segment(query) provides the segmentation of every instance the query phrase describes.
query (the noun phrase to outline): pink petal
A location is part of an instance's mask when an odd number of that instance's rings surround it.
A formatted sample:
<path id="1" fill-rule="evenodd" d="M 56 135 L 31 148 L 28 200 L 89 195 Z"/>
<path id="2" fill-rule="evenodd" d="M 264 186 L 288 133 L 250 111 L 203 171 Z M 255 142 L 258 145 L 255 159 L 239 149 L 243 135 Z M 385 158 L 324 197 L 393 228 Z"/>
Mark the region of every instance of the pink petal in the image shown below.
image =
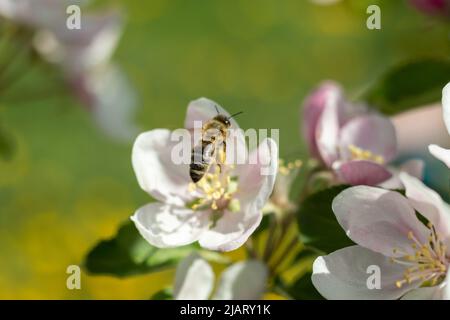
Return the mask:
<path id="1" fill-rule="evenodd" d="M 197 241 L 208 226 L 209 222 L 209 214 L 202 212 L 195 212 L 189 209 L 155 202 L 146 205 L 137 210 L 131 219 L 135 224 L 142 237 L 152 245 L 161 248 L 165 248 L 176 247 L 186 245 Z"/>
<path id="2" fill-rule="evenodd" d="M 428 148 L 430 153 L 436 158 L 441 161 L 449 168 L 450 168 L 450 149 L 445 149 L 440 147 L 436 145 L 429 145 L 429 147 Z"/>
<path id="3" fill-rule="evenodd" d="M 406 189 L 406 195 L 414 209 L 416 210 L 431 222 L 434 226 L 439 234 L 444 239 L 450 235 L 450 208 L 435 191 L 427 187 L 419 180 L 405 173 L 401 173 L 400 178 Z"/>
<path id="4" fill-rule="evenodd" d="M 312 282 L 321 295 L 327 299 L 361 300 L 396 299 L 400 297 L 406 292 L 418 286 L 417 284 L 405 285 L 400 288 L 396 287 L 395 282 L 403 278 L 404 266 L 397 264 L 391 262 L 389 258 L 380 254 L 359 246 L 351 246 L 336 251 L 328 255 L 319 257 L 314 261 L 313 268 Z M 374 267 L 378 267 L 381 275 L 380 288 L 369 289 L 367 283 L 369 278 L 373 272 Z"/>
<path id="5" fill-rule="evenodd" d="M 393 252 L 395 248 L 411 254 L 415 253 L 408 238 L 409 231 L 422 243 L 427 240 L 428 230 L 417 218 L 414 210 L 406 198 L 399 193 L 378 188 L 365 186 L 357 186 L 346 189 L 342 192 L 333 200 L 332 207 L 338 221 L 349 237 L 356 243 L 373 251 L 381 253 L 387 256 L 398 256 L 403 254 Z"/>
<path id="6" fill-rule="evenodd" d="M 302 118 L 303 122 L 303 134 L 309 147 L 311 155 L 317 158 L 320 158 L 320 154 L 317 146 L 316 139 L 316 130 L 318 122 L 323 111 L 326 105 L 330 92 L 336 92 L 341 95 L 341 88 L 335 83 L 331 81 L 327 81 L 321 84 L 320 84 L 318 88 L 313 91 L 305 100 L 303 104 L 303 114 Z"/>
<path id="7" fill-rule="evenodd" d="M 350 146 L 355 146 L 363 150 L 371 151 L 375 155 L 383 157 L 385 163 L 387 163 L 394 159 L 397 153 L 397 144 L 395 128 L 393 124 L 388 118 L 373 114 L 371 115 L 359 116 L 346 123 L 341 130 L 339 146 L 341 159 L 348 160 L 352 159 L 350 148 Z"/>
<path id="8" fill-rule="evenodd" d="M 347 184 L 354 185 L 369 185 L 374 186 L 380 183 L 389 179 L 393 175 L 385 167 L 376 163 L 371 161 L 361 160 L 355 160 L 346 162 L 342 163 L 335 163 L 332 168 L 335 170 L 336 174 L 340 180 Z"/>
<path id="9" fill-rule="evenodd" d="M 343 124 L 345 113 L 345 102 L 340 92 L 336 91 L 328 91 L 327 97 L 324 109 L 317 124 L 316 129 L 315 136 L 318 150 L 322 159 L 327 166 L 331 166 L 332 163 L 338 159 L 338 152 L 339 134 L 342 123 Z"/>
<path id="10" fill-rule="evenodd" d="M 132 163 L 138 181 L 141 188 L 155 198 L 162 202 L 183 206 L 185 203 L 193 200 L 192 196 L 189 192 L 188 187 L 191 180 L 189 176 L 189 164 L 175 164 L 172 158 L 172 149 L 181 142 L 175 141 L 171 141 L 171 131 L 164 129 L 156 129 L 140 134 L 137 138 L 134 144 L 132 154 Z"/>

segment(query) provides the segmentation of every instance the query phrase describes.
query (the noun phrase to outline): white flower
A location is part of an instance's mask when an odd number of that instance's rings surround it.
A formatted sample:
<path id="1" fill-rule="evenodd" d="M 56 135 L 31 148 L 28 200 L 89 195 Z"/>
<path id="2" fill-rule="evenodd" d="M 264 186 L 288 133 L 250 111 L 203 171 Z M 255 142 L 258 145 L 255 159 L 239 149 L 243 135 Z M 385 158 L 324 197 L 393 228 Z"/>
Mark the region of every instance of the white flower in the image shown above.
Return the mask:
<path id="1" fill-rule="evenodd" d="M 138 136 L 133 147 L 132 162 L 138 181 L 142 189 L 159 201 L 147 205 L 139 209 L 132 218 L 142 236 L 152 245 L 163 248 L 186 245 L 198 241 L 202 247 L 213 250 L 230 251 L 240 247 L 260 224 L 262 217 L 262 209 L 271 194 L 276 176 L 278 151 L 275 142 L 271 139 L 265 139 L 257 149 L 248 154 L 248 160 L 243 164 L 230 164 L 226 162 L 220 169 L 214 163 L 204 178 L 194 185 L 189 176 L 189 164 L 175 164 L 172 160 L 172 150 L 180 142 L 171 140 L 171 132 L 166 129 L 155 129 Z M 207 122 L 217 115 L 216 106 L 220 114 L 230 115 L 213 101 L 203 98 L 189 103 L 185 125 L 185 129 L 194 129 L 194 121 Z M 238 133 L 227 137 L 227 148 L 237 145 L 235 150 L 240 150 L 239 156 L 247 157 L 245 140 L 235 120 L 231 119 L 231 130 Z M 264 168 L 269 170 L 270 174 L 261 174 Z"/>
<path id="2" fill-rule="evenodd" d="M 406 198 L 397 192 L 366 186 L 359 186 L 346 189 L 334 199 L 332 207 L 338 221 L 349 237 L 358 245 L 342 249 L 316 259 L 314 263 L 312 281 L 317 290 L 327 299 L 378 299 L 419 298 L 450 299 L 450 208 L 437 193 L 427 187 L 419 180 L 401 172 L 400 177 L 406 189 Z M 370 266 L 378 266 L 381 274 L 380 288 L 369 288 L 366 283 L 370 274 L 366 272 Z M 416 211 L 428 220 L 427 225 L 417 218 Z"/>
<path id="3" fill-rule="evenodd" d="M 251 300 L 260 299 L 265 291 L 268 274 L 266 266 L 262 263 L 256 260 L 247 260 L 249 261 L 239 262 L 234 264 L 222 272 L 216 291 L 212 298 L 216 300 Z M 176 273 L 174 288 L 174 299 L 179 300 L 205 300 L 209 299 L 214 287 L 214 274 L 210 265 L 196 254 L 192 254 L 183 260 L 178 266 Z"/>
<path id="4" fill-rule="evenodd" d="M 442 99 L 443 115 L 444 123 L 450 135 L 450 82 L 443 89 Z M 432 155 L 443 162 L 450 168 L 450 150 L 441 147 L 433 144 L 429 146 L 429 150 Z"/>

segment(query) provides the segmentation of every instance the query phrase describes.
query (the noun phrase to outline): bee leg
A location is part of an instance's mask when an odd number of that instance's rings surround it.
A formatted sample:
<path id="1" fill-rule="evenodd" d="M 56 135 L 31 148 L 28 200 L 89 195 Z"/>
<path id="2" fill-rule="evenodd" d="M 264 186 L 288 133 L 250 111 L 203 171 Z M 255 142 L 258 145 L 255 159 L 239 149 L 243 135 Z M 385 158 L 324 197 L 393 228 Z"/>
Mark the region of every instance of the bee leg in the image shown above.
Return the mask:
<path id="1" fill-rule="evenodd" d="M 218 164 L 220 171 L 221 173 L 222 171 L 222 165 L 224 165 L 226 160 L 226 143 L 227 142 L 223 141 L 222 146 L 222 150 L 219 151 L 219 159 Z"/>

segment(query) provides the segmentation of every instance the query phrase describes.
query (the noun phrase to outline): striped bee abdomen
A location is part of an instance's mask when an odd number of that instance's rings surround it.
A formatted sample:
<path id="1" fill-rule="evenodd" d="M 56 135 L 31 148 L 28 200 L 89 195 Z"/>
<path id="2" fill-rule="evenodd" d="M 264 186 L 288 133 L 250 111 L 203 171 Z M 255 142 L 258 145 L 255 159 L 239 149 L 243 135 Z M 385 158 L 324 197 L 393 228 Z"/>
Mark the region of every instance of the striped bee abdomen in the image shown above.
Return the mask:
<path id="1" fill-rule="evenodd" d="M 203 141 L 192 149 L 190 168 L 190 176 L 193 182 L 195 183 L 201 180 L 202 178 L 208 171 L 212 161 L 214 150 L 214 143 L 207 141 Z"/>

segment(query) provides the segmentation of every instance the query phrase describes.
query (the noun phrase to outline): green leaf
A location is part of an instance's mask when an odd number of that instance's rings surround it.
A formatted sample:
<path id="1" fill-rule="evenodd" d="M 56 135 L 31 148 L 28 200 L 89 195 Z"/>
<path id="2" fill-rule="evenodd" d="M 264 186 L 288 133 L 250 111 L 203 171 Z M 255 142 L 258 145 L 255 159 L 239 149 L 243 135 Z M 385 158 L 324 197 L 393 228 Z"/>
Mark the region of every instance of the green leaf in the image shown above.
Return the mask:
<path id="1" fill-rule="evenodd" d="M 138 232 L 134 224 L 130 221 L 122 225 L 118 231 L 117 235 L 111 239 L 100 241 L 88 254 L 85 260 L 84 266 L 89 273 L 94 274 L 107 274 L 120 277 L 148 273 L 158 271 L 170 267 L 174 267 L 180 260 L 198 248 L 194 245 L 168 249 L 159 249 L 147 243 Z"/>
<path id="2" fill-rule="evenodd" d="M 172 288 L 165 288 L 155 293 L 151 298 L 151 300 L 173 300 L 173 292 Z"/>
<path id="3" fill-rule="evenodd" d="M 324 253 L 329 253 L 341 248 L 352 245 L 354 243 L 346 236 L 345 232 L 338 223 L 331 207 L 332 202 L 335 197 L 349 186 L 336 186 L 315 193 L 306 198 L 301 205 L 297 213 L 297 220 L 300 232 L 301 241 L 306 245 L 318 249 Z"/>
<path id="4" fill-rule="evenodd" d="M 312 271 L 308 271 L 300 277 L 291 285 L 286 290 L 290 297 L 297 300 L 325 300 L 320 294 L 315 288 L 313 284 L 311 279 Z"/>
<path id="5" fill-rule="evenodd" d="M 368 92 L 364 98 L 368 103 L 375 107 L 381 112 L 388 115 L 392 115 L 426 104 L 441 101 L 442 89 L 450 79 L 450 60 L 428 58 L 398 65 L 384 75 L 376 85 Z"/>

